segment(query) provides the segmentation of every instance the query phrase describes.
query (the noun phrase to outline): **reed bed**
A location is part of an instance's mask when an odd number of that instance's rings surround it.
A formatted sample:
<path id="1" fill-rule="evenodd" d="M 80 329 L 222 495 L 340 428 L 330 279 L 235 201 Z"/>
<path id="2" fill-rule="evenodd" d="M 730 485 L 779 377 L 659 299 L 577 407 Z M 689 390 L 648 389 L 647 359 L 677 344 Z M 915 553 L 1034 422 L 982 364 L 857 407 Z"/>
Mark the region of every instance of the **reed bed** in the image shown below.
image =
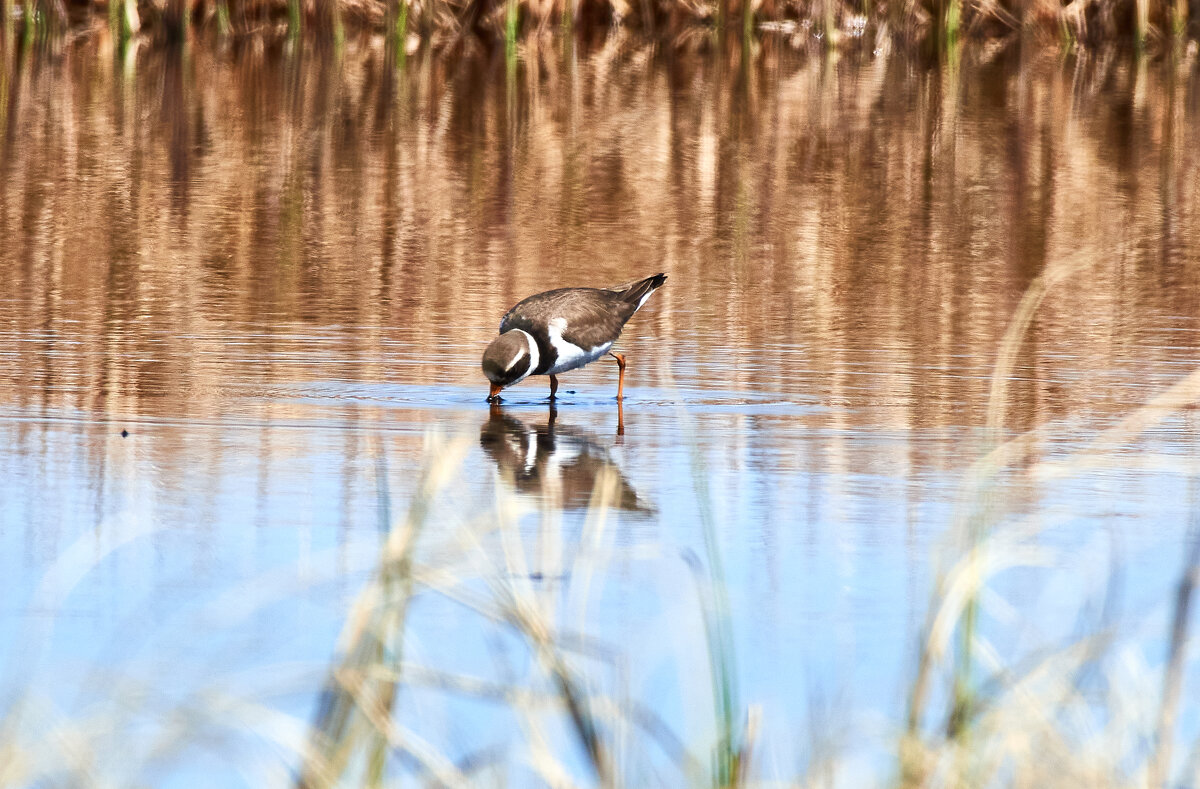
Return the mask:
<path id="1" fill-rule="evenodd" d="M 3 0 L 0 10 L 8 29 L 21 28 L 27 38 L 53 31 L 106 24 L 121 41 L 142 32 L 177 40 L 188 37 L 194 27 L 223 36 L 281 38 L 340 42 L 348 32 L 385 32 L 408 51 L 424 45 L 440 51 L 480 45 L 487 50 L 503 42 L 511 54 L 518 38 L 573 34 L 595 37 L 614 27 L 628 28 L 649 39 L 676 46 L 707 47 L 730 41 L 747 43 L 762 36 L 778 36 L 798 47 L 862 47 L 876 51 L 892 45 L 945 49 L 961 40 L 979 43 L 1016 37 L 1073 46 L 1119 43 L 1164 49 L 1197 37 L 1200 0 L 866 0 L 99 0 Z"/>

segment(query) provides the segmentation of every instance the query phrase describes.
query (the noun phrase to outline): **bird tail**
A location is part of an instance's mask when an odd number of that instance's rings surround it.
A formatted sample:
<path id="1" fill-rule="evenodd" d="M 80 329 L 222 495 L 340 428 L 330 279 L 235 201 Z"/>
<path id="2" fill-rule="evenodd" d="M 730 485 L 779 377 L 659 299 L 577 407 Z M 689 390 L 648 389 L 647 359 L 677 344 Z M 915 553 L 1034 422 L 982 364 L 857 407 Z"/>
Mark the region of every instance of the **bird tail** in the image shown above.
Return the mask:
<path id="1" fill-rule="evenodd" d="M 645 301 L 655 290 L 663 285 L 667 277 L 663 272 L 650 277 L 608 289 L 621 294 L 621 299 L 640 308 Z"/>

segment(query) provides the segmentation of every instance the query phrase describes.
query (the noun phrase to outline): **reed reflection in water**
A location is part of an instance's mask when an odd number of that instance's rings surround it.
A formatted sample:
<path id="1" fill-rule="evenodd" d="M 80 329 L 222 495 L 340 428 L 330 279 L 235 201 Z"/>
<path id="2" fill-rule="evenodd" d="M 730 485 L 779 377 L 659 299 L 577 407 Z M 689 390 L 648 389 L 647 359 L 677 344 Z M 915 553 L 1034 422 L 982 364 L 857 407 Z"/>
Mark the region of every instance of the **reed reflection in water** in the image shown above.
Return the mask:
<path id="1" fill-rule="evenodd" d="M 514 62 L 412 57 L 401 70 L 381 43 L 353 40 L 341 52 L 285 51 L 251 42 L 183 50 L 134 45 L 119 58 L 103 35 L 42 50 L 4 48 L 0 87 L 0 554 L 12 601 L 0 618 L 9 684 L 56 710 L 15 741 L 34 763 L 72 767 L 36 735 L 64 726 L 122 762 L 92 765 L 116 784 L 147 783 L 157 767 L 187 778 L 210 766 L 195 744 L 214 731 L 261 729 L 289 755 L 321 751 L 306 737 L 331 652 L 346 657 L 345 616 L 372 577 L 412 607 L 388 613 L 399 640 L 374 645 L 432 686 L 448 673 L 541 690 L 533 659 L 501 607 L 471 619 L 443 597 L 400 591 L 527 583 L 550 632 L 627 661 L 628 673 L 596 679 L 569 649 L 572 678 L 645 705 L 680 744 L 607 762 L 629 780 L 687 766 L 703 772 L 720 727 L 707 679 L 725 648 L 736 657 L 737 729 L 757 709 L 753 775 L 790 777 L 819 767 L 826 746 L 851 755 L 831 768 L 837 775 L 886 774 L 913 686 L 913 657 L 963 478 L 996 442 L 1023 433 L 1022 454 L 979 494 L 996 523 L 1046 522 L 1029 540 L 1053 558 L 996 579 L 978 625 L 1002 665 L 1018 666 L 1084 625 L 1124 632 L 1155 666 L 1193 527 L 1196 424 L 1178 403 L 1088 462 L 1050 473 L 1196 367 L 1200 239 L 1196 64 L 1084 52 L 1059 60 L 1008 47 L 927 64 L 897 56 L 805 58 L 769 38 L 751 55 L 693 56 L 640 45 L 617 35 L 594 46 L 541 48 L 533 37 Z M 515 387 L 503 412 L 487 413 L 478 357 L 509 305 L 547 287 L 625 282 L 653 265 L 671 277 L 620 340 L 631 360 L 620 443 L 609 366 L 568 375 L 553 422 L 535 382 Z M 460 770 L 480 763 L 504 778 L 532 747 L 502 704 L 396 692 L 395 719 Z M 424 528 L 406 557 L 427 576 L 382 573 L 415 500 L 430 429 L 463 436 L 457 485 L 438 500 L 445 533 Z M 532 506 L 506 535 L 487 531 L 482 559 L 454 541 L 461 515 L 487 512 L 508 483 Z M 1002 342 L 1025 292 L 1056 266 L 1073 272 L 1049 289 L 1018 344 Z M 589 479 L 616 480 L 604 544 L 586 539 Z M 186 706 L 179 726 L 156 741 L 121 704 L 149 689 L 163 692 L 142 714 L 156 722 Z M 955 691 L 940 681 L 921 724 L 944 730 Z M 414 771 L 412 752 L 384 739 L 389 775 Z M 1012 351 L 1002 400 L 989 400 L 1002 346 Z M 586 777 L 587 763 L 558 728 L 568 774 Z M 245 747 L 245 763 L 281 769 L 266 747 Z M 1128 683 L 1153 698 L 1158 675 L 1148 670 Z M 598 569 L 589 585 L 568 569 L 581 561 Z M 723 588 L 729 615 L 702 594 Z M 253 709 L 192 702 L 253 700 Z M 380 694 L 403 678 L 373 676 Z M 705 640 L 727 618 L 727 641 Z"/>

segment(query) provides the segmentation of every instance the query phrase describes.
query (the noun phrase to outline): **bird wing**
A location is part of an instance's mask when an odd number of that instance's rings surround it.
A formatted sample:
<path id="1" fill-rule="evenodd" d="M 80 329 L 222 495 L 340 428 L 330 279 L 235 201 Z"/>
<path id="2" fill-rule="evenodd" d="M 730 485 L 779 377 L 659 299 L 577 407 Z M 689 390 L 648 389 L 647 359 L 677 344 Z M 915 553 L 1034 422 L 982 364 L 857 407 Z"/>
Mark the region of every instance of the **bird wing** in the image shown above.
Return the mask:
<path id="1" fill-rule="evenodd" d="M 650 294 L 665 281 L 665 274 L 658 275 L 611 288 L 567 288 L 548 291 L 528 297 L 509 310 L 501 321 L 500 330 L 502 334 L 515 328 L 531 331 L 536 327 L 548 327 L 555 318 L 566 318 L 567 325 L 562 334 L 563 339 L 583 349 L 591 349 L 617 340 L 623 327 Z"/>
<path id="2" fill-rule="evenodd" d="M 626 323 L 636 311 L 636 305 L 624 301 L 619 294 L 599 289 L 578 292 L 578 296 L 570 306 L 574 321 L 569 320 L 562 332 L 562 339 L 586 351 L 616 341 Z"/>
<path id="3" fill-rule="evenodd" d="M 556 318 L 565 318 L 568 323 L 562 334 L 564 339 L 581 348 L 590 349 L 614 340 L 618 337 L 623 326 L 636 310 L 636 305 L 627 303 L 619 293 L 603 289 L 587 288 L 567 288 L 538 294 L 527 298 L 508 311 L 501 321 L 500 330 L 502 334 L 515 328 L 530 331 L 539 326 L 546 327 Z"/>

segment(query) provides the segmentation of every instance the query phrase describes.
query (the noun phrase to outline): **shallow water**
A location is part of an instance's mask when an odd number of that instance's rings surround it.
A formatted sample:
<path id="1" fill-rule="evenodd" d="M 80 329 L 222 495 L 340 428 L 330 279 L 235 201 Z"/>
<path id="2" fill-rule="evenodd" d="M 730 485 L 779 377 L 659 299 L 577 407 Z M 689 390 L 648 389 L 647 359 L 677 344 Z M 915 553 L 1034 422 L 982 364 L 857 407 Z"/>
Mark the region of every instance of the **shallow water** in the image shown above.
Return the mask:
<path id="1" fill-rule="evenodd" d="M 705 636 L 709 581 L 727 594 L 738 702 L 759 720 L 753 771 L 768 779 L 815 771 L 828 747 L 840 753 L 835 784 L 890 775 L 932 585 L 953 544 L 955 512 L 986 499 L 1000 527 L 1038 524 L 1025 543 L 1046 552 L 1037 567 L 998 574 L 982 625 L 999 658 L 1013 663 L 1106 625 L 1123 632 L 1151 665 L 1161 664 L 1174 592 L 1196 530 L 1197 412 L 1171 408 L 1084 463 L 1096 439 L 1196 369 L 1200 330 L 1200 94 L 1193 61 L 1156 63 L 1113 54 L 1035 55 L 1018 47 L 927 63 L 890 53 L 818 57 L 765 40 L 751 58 L 658 50 L 621 37 L 591 47 L 525 46 L 516 62 L 412 57 L 399 68 L 382 43 L 353 40 L 337 55 L 245 44 L 115 52 L 101 36 L 42 51 L 5 50 L 0 82 L 0 554 L 5 695 L 29 736 L 77 725 L 102 754 L 89 768 L 120 783 L 194 784 L 198 770 L 255 785 L 288 782 L 350 608 L 377 567 L 388 528 L 414 501 L 423 466 L 459 447 L 456 478 L 437 497 L 417 554 L 423 567 L 459 571 L 454 531 L 509 490 L 523 506 L 516 544 L 484 541 L 480 555 L 530 589 L 561 633 L 588 642 L 575 657 L 592 687 L 640 702 L 702 760 L 713 719 Z M 620 412 L 609 360 L 568 375 L 552 412 L 544 378 L 525 381 L 489 410 L 478 358 L 507 307 L 551 286 L 615 284 L 662 270 L 669 276 L 619 340 L 630 366 Z M 512 708 L 414 681 L 399 692 L 396 718 L 432 749 L 496 782 L 540 777 Z M 523 684 L 530 667 L 513 634 L 431 582 L 407 612 L 403 665 Z M 1038 430 L 1029 451 L 981 492 L 962 494 L 972 465 L 1000 440 Z M 1060 274 L 1033 316 L 992 396 L 1005 333 L 1031 283 Z M 629 782 L 677 783 L 679 761 L 665 748 L 621 751 Z M 611 484 L 607 519 L 599 526 L 586 512 L 598 480 Z M 568 772 L 588 778 L 581 755 L 551 726 Z M 57 746 L 24 746 L 54 762 Z M 420 770 L 395 756 L 396 775 Z"/>

